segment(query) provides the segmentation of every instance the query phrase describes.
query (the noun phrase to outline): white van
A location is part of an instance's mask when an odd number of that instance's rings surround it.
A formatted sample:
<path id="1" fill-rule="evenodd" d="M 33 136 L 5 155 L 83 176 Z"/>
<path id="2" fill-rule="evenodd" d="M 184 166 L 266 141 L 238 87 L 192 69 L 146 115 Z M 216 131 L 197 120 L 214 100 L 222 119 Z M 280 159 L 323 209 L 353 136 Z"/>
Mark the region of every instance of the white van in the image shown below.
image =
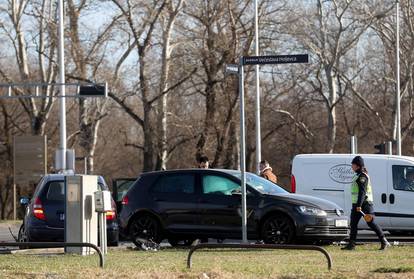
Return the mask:
<path id="1" fill-rule="evenodd" d="M 374 207 L 376 214 L 376 220 L 382 228 L 396 234 L 414 233 L 414 181 L 409 181 L 407 174 L 414 177 L 414 157 L 386 155 L 361 154 L 360 156 L 364 159 L 367 170 L 370 177 L 374 196 Z M 308 154 L 295 156 L 292 167 L 292 192 L 309 195 L 329 200 L 337 204 L 345 210 L 346 214 L 350 215 L 351 205 L 351 184 L 354 173 L 351 168 L 351 161 L 357 155 L 353 154 Z M 367 228 L 366 224 L 361 220 L 358 228 Z"/>

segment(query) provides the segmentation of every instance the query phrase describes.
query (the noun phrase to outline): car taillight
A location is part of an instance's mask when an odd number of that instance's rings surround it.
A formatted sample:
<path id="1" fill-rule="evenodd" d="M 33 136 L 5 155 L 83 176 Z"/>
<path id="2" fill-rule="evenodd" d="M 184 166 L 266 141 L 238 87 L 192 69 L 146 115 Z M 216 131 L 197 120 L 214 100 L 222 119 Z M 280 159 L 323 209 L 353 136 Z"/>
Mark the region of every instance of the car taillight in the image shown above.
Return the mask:
<path id="1" fill-rule="evenodd" d="M 33 213 L 36 218 L 42 220 L 46 220 L 46 218 L 44 212 L 44 211 L 40 198 L 37 197 L 33 205 Z"/>
<path id="2" fill-rule="evenodd" d="M 115 202 L 111 199 L 112 210 L 107 212 L 106 213 L 106 219 L 107 221 L 111 221 L 116 219 L 116 206 Z"/>
<path id="3" fill-rule="evenodd" d="M 107 221 L 111 221 L 115 219 L 116 217 L 116 212 L 114 210 L 106 212 L 106 219 Z"/>
<path id="4" fill-rule="evenodd" d="M 121 205 L 128 205 L 129 201 L 128 196 L 125 195 L 123 198 L 121 203 L 123 204 Z"/>
<path id="5" fill-rule="evenodd" d="M 294 175 L 292 173 L 291 178 L 291 193 L 296 193 L 296 180 Z"/>

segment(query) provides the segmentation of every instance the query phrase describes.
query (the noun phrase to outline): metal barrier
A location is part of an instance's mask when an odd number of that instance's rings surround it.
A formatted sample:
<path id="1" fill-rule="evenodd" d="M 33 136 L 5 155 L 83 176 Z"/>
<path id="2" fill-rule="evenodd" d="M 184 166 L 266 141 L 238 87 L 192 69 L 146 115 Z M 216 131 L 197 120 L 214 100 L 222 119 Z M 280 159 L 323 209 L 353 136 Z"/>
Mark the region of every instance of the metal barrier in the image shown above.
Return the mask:
<path id="1" fill-rule="evenodd" d="M 198 244 L 191 247 L 188 255 L 187 262 L 187 268 L 192 268 L 192 256 L 195 251 L 201 249 L 220 249 L 224 248 L 237 249 L 243 248 L 244 249 L 278 249 L 299 250 L 307 250 L 318 251 L 325 255 L 328 263 L 328 269 L 331 270 L 332 266 L 332 259 L 329 253 L 323 248 L 318 246 L 308 245 L 288 245 L 266 244 Z"/>
<path id="2" fill-rule="evenodd" d="M 18 247 L 39 248 L 56 248 L 77 247 L 88 247 L 94 249 L 98 253 L 100 260 L 100 267 L 103 268 L 104 266 L 104 258 L 102 253 L 100 249 L 96 245 L 89 243 L 80 243 L 70 242 L 66 243 L 64 242 L 0 242 L 0 247 Z"/>

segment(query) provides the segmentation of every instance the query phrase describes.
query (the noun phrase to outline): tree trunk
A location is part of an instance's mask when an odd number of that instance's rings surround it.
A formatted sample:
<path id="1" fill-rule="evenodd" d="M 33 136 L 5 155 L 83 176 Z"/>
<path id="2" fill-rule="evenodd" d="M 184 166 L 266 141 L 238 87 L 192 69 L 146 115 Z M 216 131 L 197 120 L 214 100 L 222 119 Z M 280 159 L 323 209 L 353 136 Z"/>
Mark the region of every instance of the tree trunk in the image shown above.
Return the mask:
<path id="1" fill-rule="evenodd" d="M 334 151 L 336 138 L 337 128 L 336 105 L 337 100 L 337 96 L 336 77 L 330 65 L 325 67 L 325 72 L 327 80 L 329 92 L 329 97 L 326 103 L 327 108 L 328 112 L 328 133 L 327 137 L 328 139 L 326 151 L 329 153 L 333 153 Z"/>

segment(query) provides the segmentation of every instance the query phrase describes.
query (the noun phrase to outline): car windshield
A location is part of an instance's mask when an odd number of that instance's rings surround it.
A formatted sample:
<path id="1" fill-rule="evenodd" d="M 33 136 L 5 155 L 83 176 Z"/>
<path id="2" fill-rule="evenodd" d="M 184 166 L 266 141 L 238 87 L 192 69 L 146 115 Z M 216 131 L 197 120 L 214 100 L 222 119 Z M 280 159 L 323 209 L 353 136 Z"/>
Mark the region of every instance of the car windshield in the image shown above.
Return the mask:
<path id="1" fill-rule="evenodd" d="M 264 194 L 283 194 L 288 193 L 288 192 L 278 185 L 263 178 L 255 174 L 250 173 L 246 173 L 246 183 L 250 186 L 254 188 L 256 190 Z M 241 173 L 239 172 L 236 173 L 232 172 L 231 174 L 236 177 L 240 179 L 241 177 Z"/>

